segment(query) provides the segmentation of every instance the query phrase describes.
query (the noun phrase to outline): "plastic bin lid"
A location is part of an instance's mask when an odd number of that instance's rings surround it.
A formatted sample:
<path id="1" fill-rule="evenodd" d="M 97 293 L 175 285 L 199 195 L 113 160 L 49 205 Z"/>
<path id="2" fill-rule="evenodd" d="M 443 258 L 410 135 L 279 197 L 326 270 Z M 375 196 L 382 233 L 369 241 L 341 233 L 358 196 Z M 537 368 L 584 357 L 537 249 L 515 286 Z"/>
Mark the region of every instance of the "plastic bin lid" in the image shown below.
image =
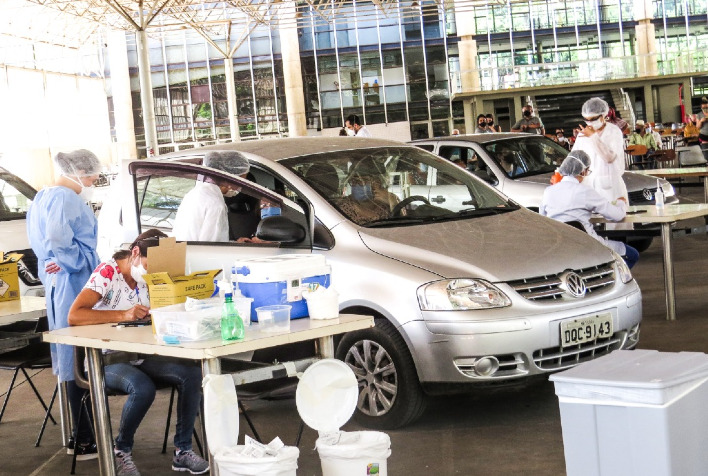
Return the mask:
<path id="1" fill-rule="evenodd" d="M 356 378 L 353 371 L 344 363 L 335 359 L 323 359 L 310 366 L 301 377 L 296 390 L 296 405 L 301 418 L 310 427 L 321 432 L 330 432 L 337 431 L 350 419 L 356 408 L 358 396 L 358 387 Z"/>
<path id="2" fill-rule="evenodd" d="M 654 350 L 619 350 L 551 376 L 550 380 L 554 381 L 557 395 L 582 398 L 662 404 L 682 395 L 696 385 L 701 380 L 708 379 L 708 355 L 697 352 L 661 352 Z"/>

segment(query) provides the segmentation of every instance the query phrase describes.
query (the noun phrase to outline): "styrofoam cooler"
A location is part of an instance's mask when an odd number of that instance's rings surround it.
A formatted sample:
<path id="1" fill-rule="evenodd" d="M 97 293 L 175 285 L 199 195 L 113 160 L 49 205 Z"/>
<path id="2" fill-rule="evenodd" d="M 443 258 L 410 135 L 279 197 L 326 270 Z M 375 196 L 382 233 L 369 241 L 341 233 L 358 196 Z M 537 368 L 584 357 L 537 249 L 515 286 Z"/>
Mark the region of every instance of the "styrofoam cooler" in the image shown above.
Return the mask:
<path id="1" fill-rule="evenodd" d="M 309 426 L 319 432 L 316 446 L 321 462 L 323 476 L 346 476 L 387 475 L 387 459 L 390 455 L 390 437 L 386 433 L 374 431 L 343 432 L 339 429 L 348 421 L 356 408 L 359 392 L 356 378 L 352 370 L 343 362 L 333 359 L 323 359 L 310 366 L 302 375 L 296 391 L 296 405 L 302 420 Z"/>
<path id="2" fill-rule="evenodd" d="M 390 444 L 390 438 L 388 434 L 376 431 L 358 431 L 354 432 L 340 432 L 338 441 L 333 444 L 327 443 L 326 438 L 320 437 L 316 442 L 316 448 L 320 457 L 323 476 L 365 476 L 372 475 L 387 476 L 387 458 L 391 455 Z"/>
<path id="3" fill-rule="evenodd" d="M 251 321 L 258 322 L 255 308 L 270 305 L 288 304 L 292 306 L 290 316 L 291 320 L 308 316 L 307 306 L 302 296 L 303 288 L 312 283 L 316 283 L 322 286 L 329 287 L 331 278 L 331 267 L 326 264 L 324 255 L 306 254 L 291 254 L 240 260 L 235 263 L 235 269 L 238 276 L 238 286 L 243 295 L 254 300 L 251 307 Z"/>
<path id="4" fill-rule="evenodd" d="M 705 410 L 708 399 L 708 355 L 694 352 L 667 353 L 650 350 L 617 351 L 563 372 L 551 376 L 559 400 L 567 474 L 571 476 L 599 475 L 604 476 L 691 476 L 705 475 L 708 467 L 708 453 L 705 449 L 705 443 L 708 439 L 708 414 Z"/>
<path id="5" fill-rule="evenodd" d="M 208 445 L 219 476 L 296 476 L 297 462 L 299 451 L 298 447 L 286 446 L 281 448 L 276 456 L 267 456 L 260 458 L 242 454 L 245 446 L 237 444 L 239 429 L 239 418 L 238 401 L 233 378 L 230 374 L 221 375 L 209 374 L 203 379 L 204 413 L 204 421 Z"/>

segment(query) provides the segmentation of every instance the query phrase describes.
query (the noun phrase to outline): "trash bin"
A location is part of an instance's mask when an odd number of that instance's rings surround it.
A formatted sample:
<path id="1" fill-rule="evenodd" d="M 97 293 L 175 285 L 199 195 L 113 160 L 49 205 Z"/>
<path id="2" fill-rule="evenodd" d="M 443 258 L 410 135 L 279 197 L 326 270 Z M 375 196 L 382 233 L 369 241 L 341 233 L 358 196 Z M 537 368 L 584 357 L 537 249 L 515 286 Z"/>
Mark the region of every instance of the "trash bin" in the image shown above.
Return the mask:
<path id="1" fill-rule="evenodd" d="M 316 443 L 324 476 L 346 476 L 387 475 L 387 458 L 391 455 L 390 438 L 386 433 L 373 431 L 344 432 L 339 430 L 351 417 L 356 408 L 359 391 L 356 378 L 352 370 L 345 363 L 334 359 L 323 359 L 310 366 L 302 375 L 296 391 L 296 402 L 299 414 L 304 422 L 321 434 Z"/>
<path id="2" fill-rule="evenodd" d="M 207 441 L 219 476 L 296 476 L 297 462 L 299 451 L 296 447 L 286 446 L 280 449 L 277 455 L 271 456 L 256 457 L 242 454 L 246 445 L 236 445 L 239 431 L 239 417 L 237 396 L 233 379 L 230 374 L 221 375 L 209 374 L 203 378 L 204 412 L 204 419 Z"/>
<path id="3" fill-rule="evenodd" d="M 708 437 L 708 413 L 704 410 L 708 402 L 708 355 L 694 352 L 666 353 L 653 350 L 614 351 L 615 352 L 551 376 L 559 400 L 567 476 L 647 476 L 680 476 L 705 475 L 708 467 L 708 451 L 704 448 Z"/>

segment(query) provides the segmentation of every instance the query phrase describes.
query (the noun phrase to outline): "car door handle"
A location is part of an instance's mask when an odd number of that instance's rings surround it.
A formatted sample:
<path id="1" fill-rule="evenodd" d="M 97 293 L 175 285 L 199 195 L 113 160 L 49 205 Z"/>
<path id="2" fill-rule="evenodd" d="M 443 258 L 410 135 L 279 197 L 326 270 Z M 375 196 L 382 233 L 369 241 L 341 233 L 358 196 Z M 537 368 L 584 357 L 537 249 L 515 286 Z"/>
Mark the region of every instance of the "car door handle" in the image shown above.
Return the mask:
<path id="1" fill-rule="evenodd" d="M 446 201 L 446 199 L 442 196 L 436 196 L 438 197 L 431 198 L 430 201 L 436 203 L 442 203 Z"/>

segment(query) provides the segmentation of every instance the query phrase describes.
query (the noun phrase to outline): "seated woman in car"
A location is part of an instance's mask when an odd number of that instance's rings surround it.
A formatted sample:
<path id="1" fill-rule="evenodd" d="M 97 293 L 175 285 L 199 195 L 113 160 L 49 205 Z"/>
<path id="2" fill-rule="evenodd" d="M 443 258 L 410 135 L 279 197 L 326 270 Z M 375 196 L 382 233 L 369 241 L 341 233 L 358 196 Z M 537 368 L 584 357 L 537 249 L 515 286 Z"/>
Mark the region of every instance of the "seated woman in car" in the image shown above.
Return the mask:
<path id="1" fill-rule="evenodd" d="M 188 471 L 192 474 L 201 474 L 209 471 L 208 463 L 192 451 L 192 437 L 195 421 L 201 402 L 201 386 L 202 372 L 198 365 L 185 361 L 151 357 L 139 358 L 137 354 L 104 351 L 106 355 L 105 377 L 106 387 L 129 395 L 122 410 L 119 430 L 115 442 L 114 450 L 118 474 L 126 476 L 141 476 L 131 457 L 135 433 L 154 400 L 156 391 L 155 380 L 177 386 L 178 393 L 176 434 L 174 438 L 175 450 L 172 461 L 172 469 L 176 471 Z M 74 302 L 67 317 L 71 326 L 129 322 L 146 318 L 149 314 L 149 303 L 148 288 L 142 276 L 146 273 L 148 248 L 159 245 L 159 238 L 167 236 L 160 231 L 152 229 L 140 234 L 129 249 L 116 252 L 111 259 L 99 264 Z"/>
<path id="2" fill-rule="evenodd" d="M 359 163 L 349 179 L 351 194 L 336 203 L 339 209 L 353 221 L 358 224 L 363 224 L 391 217 L 393 209 L 399 201 L 398 197 L 387 190 L 386 176 L 378 170 L 374 163 L 368 161 Z"/>

